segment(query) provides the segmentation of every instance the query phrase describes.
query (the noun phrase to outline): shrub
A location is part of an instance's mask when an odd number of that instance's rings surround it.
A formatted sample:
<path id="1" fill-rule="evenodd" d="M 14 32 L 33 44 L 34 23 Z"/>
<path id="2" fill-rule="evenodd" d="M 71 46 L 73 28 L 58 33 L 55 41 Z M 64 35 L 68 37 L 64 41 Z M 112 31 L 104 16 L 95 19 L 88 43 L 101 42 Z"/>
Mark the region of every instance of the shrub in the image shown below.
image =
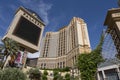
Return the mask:
<path id="1" fill-rule="evenodd" d="M 30 80 L 31 79 L 40 80 L 41 74 L 39 70 L 40 69 L 34 68 L 36 69 L 31 68 L 28 73 L 29 75 Z"/>
<path id="2" fill-rule="evenodd" d="M 45 75 L 48 75 L 48 73 L 45 69 L 43 74 Z"/>
<path id="3" fill-rule="evenodd" d="M 55 76 L 58 75 L 58 71 L 53 71 L 53 75 Z"/>
<path id="4" fill-rule="evenodd" d="M 42 80 L 47 80 L 47 76 L 43 74 L 42 76 Z"/>
<path id="5" fill-rule="evenodd" d="M 68 67 L 64 67 L 66 68 L 59 68 L 53 69 L 53 70 L 61 72 L 66 72 L 70 71 L 70 68 Z"/>
<path id="6" fill-rule="evenodd" d="M 70 80 L 70 74 L 66 73 L 65 78 L 65 80 Z"/>
<path id="7" fill-rule="evenodd" d="M 69 67 L 66 67 L 62 69 L 63 72 L 68 71 L 66 72 L 70 71 L 70 68 Z"/>
<path id="8" fill-rule="evenodd" d="M 53 80 L 57 80 L 59 78 L 58 71 L 54 70 L 53 73 L 54 77 Z"/>
<path id="9" fill-rule="evenodd" d="M 57 75 L 55 75 L 53 79 L 54 80 L 56 80 L 60 77 Z"/>
<path id="10" fill-rule="evenodd" d="M 27 77 L 26 76 L 22 71 L 16 68 L 7 68 L 1 71 L 0 72 L 0 80 L 26 80 Z"/>

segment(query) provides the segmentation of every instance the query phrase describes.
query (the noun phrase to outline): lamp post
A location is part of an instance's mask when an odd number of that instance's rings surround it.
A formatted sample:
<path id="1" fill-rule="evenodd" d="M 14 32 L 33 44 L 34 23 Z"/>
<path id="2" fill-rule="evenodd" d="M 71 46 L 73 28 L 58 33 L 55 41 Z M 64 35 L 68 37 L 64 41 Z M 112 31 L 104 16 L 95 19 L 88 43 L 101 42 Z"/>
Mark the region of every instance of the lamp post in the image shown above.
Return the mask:
<path id="1" fill-rule="evenodd" d="M 74 80 L 75 77 L 79 77 L 79 72 L 78 68 L 74 66 L 74 67 L 71 68 L 71 80 Z"/>
<path id="2" fill-rule="evenodd" d="M 74 68 L 73 66 L 70 70 L 71 76 L 71 80 L 74 80 L 76 76 L 78 80 L 82 80 L 80 78 L 80 73 L 78 68 L 74 66 Z"/>
<path id="3" fill-rule="evenodd" d="M 71 75 L 71 80 L 74 80 L 74 67 L 72 67 L 70 71 Z"/>

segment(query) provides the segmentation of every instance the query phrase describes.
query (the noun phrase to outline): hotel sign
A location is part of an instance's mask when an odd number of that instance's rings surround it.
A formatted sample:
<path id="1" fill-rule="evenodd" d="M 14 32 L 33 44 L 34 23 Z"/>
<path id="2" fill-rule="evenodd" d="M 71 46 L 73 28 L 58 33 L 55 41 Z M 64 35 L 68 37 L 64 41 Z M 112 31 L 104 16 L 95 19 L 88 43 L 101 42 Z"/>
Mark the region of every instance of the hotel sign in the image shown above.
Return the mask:
<path id="1" fill-rule="evenodd" d="M 120 13 L 116 13 L 112 14 L 113 19 L 115 17 L 120 17 Z"/>

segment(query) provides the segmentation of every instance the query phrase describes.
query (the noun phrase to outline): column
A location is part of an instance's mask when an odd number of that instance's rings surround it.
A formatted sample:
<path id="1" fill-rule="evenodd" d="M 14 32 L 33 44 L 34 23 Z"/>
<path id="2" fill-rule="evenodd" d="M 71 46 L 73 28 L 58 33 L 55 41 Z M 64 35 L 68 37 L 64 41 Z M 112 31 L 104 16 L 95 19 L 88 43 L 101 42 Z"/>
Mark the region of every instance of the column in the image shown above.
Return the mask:
<path id="1" fill-rule="evenodd" d="M 106 80 L 107 80 L 107 79 L 105 75 L 104 70 L 102 70 L 103 79 Z"/>
<path id="2" fill-rule="evenodd" d="M 27 51 L 24 51 L 23 57 L 22 60 L 23 64 L 22 69 L 24 69 L 26 65 L 27 55 Z"/>
<path id="3" fill-rule="evenodd" d="M 117 68 L 117 73 L 120 80 L 120 71 L 118 66 Z"/>
<path id="4" fill-rule="evenodd" d="M 97 80 L 100 80 L 99 70 L 97 73 Z"/>

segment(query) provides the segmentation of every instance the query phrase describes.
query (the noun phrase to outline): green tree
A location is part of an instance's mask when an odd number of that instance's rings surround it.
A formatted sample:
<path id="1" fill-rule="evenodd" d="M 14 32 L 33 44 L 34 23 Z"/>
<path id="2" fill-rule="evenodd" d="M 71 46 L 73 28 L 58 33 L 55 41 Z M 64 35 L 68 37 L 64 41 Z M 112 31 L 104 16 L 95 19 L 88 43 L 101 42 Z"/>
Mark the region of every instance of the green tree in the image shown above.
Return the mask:
<path id="1" fill-rule="evenodd" d="M 59 75 L 58 71 L 54 70 L 53 73 L 54 77 L 53 80 L 57 80 L 59 77 L 58 73 Z"/>
<path id="2" fill-rule="evenodd" d="M 0 44 L 0 53 L 3 49 L 3 44 Z"/>
<path id="3" fill-rule="evenodd" d="M 60 75 L 58 80 L 65 80 L 62 78 L 64 77 Z"/>
<path id="4" fill-rule="evenodd" d="M 80 71 L 81 75 L 81 79 L 84 80 L 95 80 L 95 74 L 97 69 L 97 65 L 101 62 L 103 61 L 102 55 L 101 55 L 103 40 L 104 42 L 104 36 L 102 35 L 99 43 L 95 50 L 94 49 L 91 53 L 85 54 L 83 54 L 79 55 L 77 64 L 78 68 Z"/>
<path id="5" fill-rule="evenodd" d="M 63 80 L 63 76 L 60 75 L 62 74 L 59 74 L 58 70 L 54 70 L 53 73 L 54 77 L 53 80 Z"/>
<path id="6" fill-rule="evenodd" d="M 27 76 L 26 78 L 26 74 L 25 74 L 20 70 L 16 68 L 5 68 L 5 69 L 0 71 L 0 80 L 26 80 Z"/>
<path id="7" fill-rule="evenodd" d="M 31 68 L 28 73 L 29 74 L 29 78 L 32 80 L 41 80 L 41 73 L 38 68 L 32 69 L 34 68 Z"/>
<path id="8" fill-rule="evenodd" d="M 54 76 L 58 75 L 58 71 L 54 70 L 53 73 Z"/>
<path id="9" fill-rule="evenodd" d="M 43 74 L 42 75 L 42 80 L 47 80 L 47 76 L 48 74 L 47 70 L 44 70 Z"/>
<path id="10" fill-rule="evenodd" d="M 65 78 L 65 80 L 70 80 L 70 74 L 68 73 L 66 73 Z"/>
<path id="11" fill-rule="evenodd" d="M 53 79 L 54 80 L 58 80 L 59 76 L 57 75 L 55 75 Z"/>
<path id="12" fill-rule="evenodd" d="M 8 62 L 8 58 L 10 57 L 10 59 L 9 63 L 12 65 L 14 62 L 16 58 L 17 54 L 17 53 L 19 49 L 18 43 L 13 40 L 9 38 L 5 38 L 3 41 L 4 45 L 4 50 L 5 48 L 4 54 L 6 58 L 6 59 L 5 63 L 3 67 L 5 67 Z"/>
<path id="13" fill-rule="evenodd" d="M 43 74 L 47 76 L 48 74 L 47 69 L 46 71 L 45 69 Z"/>
<path id="14" fill-rule="evenodd" d="M 42 80 L 47 80 L 47 75 L 43 74 L 42 76 Z"/>

